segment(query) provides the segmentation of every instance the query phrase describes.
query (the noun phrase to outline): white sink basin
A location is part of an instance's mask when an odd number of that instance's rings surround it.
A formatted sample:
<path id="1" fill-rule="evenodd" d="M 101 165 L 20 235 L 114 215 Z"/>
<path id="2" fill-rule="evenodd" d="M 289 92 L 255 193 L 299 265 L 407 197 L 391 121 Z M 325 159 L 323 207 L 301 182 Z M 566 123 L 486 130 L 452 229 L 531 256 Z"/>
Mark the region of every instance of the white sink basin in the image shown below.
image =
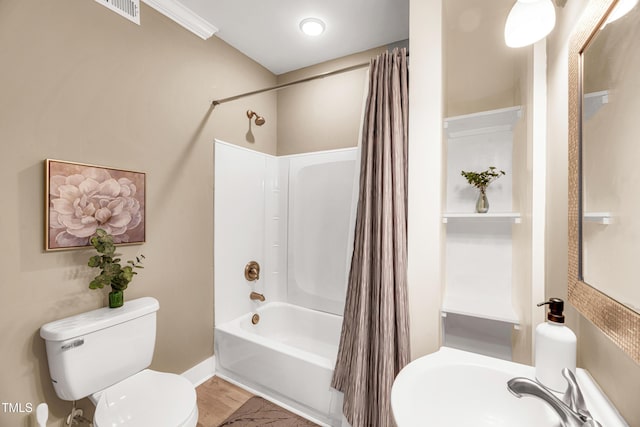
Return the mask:
<path id="1" fill-rule="evenodd" d="M 397 377 L 392 388 L 391 401 L 394 417 L 399 427 L 421 426 L 474 427 L 531 427 L 560 427 L 559 418 L 551 408 L 541 400 L 531 397 L 517 398 L 507 390 L 507 381 L 514 377 L 534 378 L 534 367 L 515 363 L 449 348 L 443 347 L 437 352 L 415 360 L 404 368 Z M 623 427 L 628 426 L 601 392 L 585 370 L 578 369 L 577 378 L 591 414 L 605 427 Z"/>

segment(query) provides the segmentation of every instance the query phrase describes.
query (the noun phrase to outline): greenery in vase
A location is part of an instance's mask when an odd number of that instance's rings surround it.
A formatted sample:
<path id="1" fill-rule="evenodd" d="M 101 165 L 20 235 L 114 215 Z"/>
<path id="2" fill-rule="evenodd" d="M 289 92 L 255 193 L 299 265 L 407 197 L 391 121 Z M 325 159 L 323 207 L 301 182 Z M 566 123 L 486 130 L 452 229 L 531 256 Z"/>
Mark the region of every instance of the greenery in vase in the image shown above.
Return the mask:
<path id="1" fill-rule="evenodd" d="M 90 243 L 100 255 L 95 255 L 90 258 L 88 262 L 88 267 L 100 268 L 101 272 L 89 284 L 89 289 L 95 289 L 110 285 L 113 291 L 122 291 L 126 289 L 136 273 L 133 269 L 142 268 L 142 261 L 145 257 L 141 255 L 134 260 L 128 260 L 126 266 L 122 267 L 120 263 L 121 260 L 115 252 L 115 246 L 112 236 L 102 229 L 97 229 L 95 236 L 90 239 Z"/>
<path id="2" fill-rule="evenodd" d="M 483 193 L 484 193 L 488 185 L 502 176 L 506 175 L 506 172 L 502 170 L 497 170 L 494 166 L 490 166 L 487 170 L 480 172 L 471 172 L 461 171 L 461 175 L 467 179 L 468 183 L 479 189 Z"/>

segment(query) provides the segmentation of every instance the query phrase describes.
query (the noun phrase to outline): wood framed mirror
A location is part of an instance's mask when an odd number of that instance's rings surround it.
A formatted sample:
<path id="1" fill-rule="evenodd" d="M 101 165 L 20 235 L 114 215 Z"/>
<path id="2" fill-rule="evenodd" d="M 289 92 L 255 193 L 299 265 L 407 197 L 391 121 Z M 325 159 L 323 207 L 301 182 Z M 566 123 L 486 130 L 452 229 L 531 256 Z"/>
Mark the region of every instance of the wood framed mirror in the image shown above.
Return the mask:
<path id="1" fill-rule="evenodd" d="M 590 0 L 580 21 L 571 37 L 569 49 L 569 209 L 568 300 L 578 311 L 595 325 L 636 362 L 640 364 L 640 314 L 635 304 L 622 304 L 620 294 L 615 291 L 608 291 L 606 286 L 599 286 L 595 283 L 597 275 L 589 274 L 585 282 L 585 230 L 590 226 L 584 221 L 590 219 L 585 203 L 585 166 L 589 163 L 584 154 L 585 118 L 590 108 L 585 101 L 585 53 L 594 43 L 611 13 L 622 0 Z M 633 276 L 614 280 L 619 283 L 626 282 L 625 286 L 637 286 Z M 610 251 L 613 257 L 621 256 L 624 251 Z M 640 43 L 640 38 L 630 35 L 634 43 Z M 635 219 L 640 225 L 640 212 L 636 212 Z M 629 180 L 626 185 L 632 186 L 636 183 Z M 635 97 L 640 99 L 640 94 L 636 89 Z M 612 94 L 619 89 L 611 87 Z M 607 266 L 612 270 L 616 267 Z M 637 117 L 631 120 L 638 121 Z"/>

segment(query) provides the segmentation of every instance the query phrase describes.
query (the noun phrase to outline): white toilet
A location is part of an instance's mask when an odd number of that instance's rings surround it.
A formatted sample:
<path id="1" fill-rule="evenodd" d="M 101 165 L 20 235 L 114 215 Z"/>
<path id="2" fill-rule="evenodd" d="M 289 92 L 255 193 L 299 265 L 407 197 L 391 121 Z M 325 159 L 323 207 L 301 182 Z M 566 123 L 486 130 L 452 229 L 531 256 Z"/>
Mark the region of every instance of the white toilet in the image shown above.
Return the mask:
<path id="1" fill-rule="evenodd" d="M 93 423 L 95 427 L 133 426 L 138 427 L 193 427 L 197 425 L 198 415 L 195 389 L 191 382 L 179 375 L 159 372 L 147 369 L 153 357 L 156 331 L 156 313 L 159 308 L 159 302 L 150 296 L 126 302 L 122 307 L 116 309 L 102 308 L 49 323 L 41 327 L 40 334 L 45 341 L 50 373 L 54 388 L 59 398 L 72 401 L 87 397 L 96 405 Z"/>

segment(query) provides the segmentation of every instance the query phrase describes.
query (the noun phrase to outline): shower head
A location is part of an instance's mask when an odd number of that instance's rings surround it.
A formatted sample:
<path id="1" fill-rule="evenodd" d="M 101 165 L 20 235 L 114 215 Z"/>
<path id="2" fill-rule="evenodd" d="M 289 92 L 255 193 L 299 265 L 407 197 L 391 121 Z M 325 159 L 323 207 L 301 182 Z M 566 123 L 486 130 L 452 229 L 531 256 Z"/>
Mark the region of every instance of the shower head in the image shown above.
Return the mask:
<path id="1" fill-rule="evenodd" d="M 255 115 L 255 123 L 257 126 L 261 126 L 266 123 L 266 119 L 265 121 L 264 117 L 260 116 L 255 112 L 251 110 L 247 110 L 246 115 L 247 113 L 247 117 L 251 120 Z"/>

